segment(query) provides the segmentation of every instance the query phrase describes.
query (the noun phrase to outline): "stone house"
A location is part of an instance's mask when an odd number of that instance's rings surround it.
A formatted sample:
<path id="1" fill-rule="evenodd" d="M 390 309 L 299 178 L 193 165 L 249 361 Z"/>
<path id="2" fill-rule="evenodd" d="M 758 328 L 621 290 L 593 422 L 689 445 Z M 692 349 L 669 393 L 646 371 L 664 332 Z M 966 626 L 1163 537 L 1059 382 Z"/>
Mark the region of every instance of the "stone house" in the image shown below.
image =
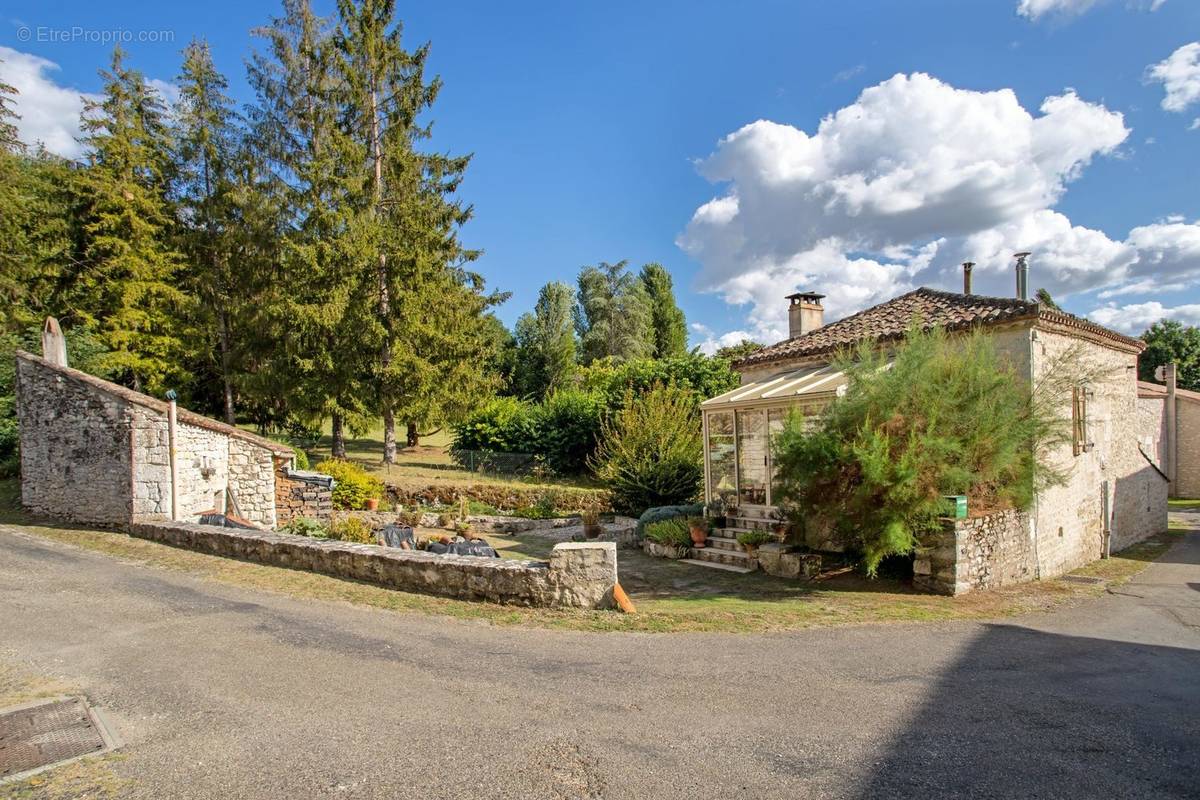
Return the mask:
<path id="1" fill-rule="evenodd" d="M 196 522 L 205 511 L 226 514 L 262 528 L 275 528 L 297 515 L 320 517 L 330 515 L 330 477 L 293 470 L 294 454 L 290 447 L 65 366 L 65 348 L 53 342 L 43 345 L 47 358 L 19 351 L 16 356 L 16 389 L 19 432 L 22 504 L 32 512 L 83 523 L 125 527 L 138 520 L 169 519 Z"/>
<path id="2" fill-rule="evenodd" d="M 1143 448 L 1170 479 L 1170 493 L 1172 497 L 1189 498 L 1200 498 L 1200 393 L 1176 387 L 1175 365 L 1165 365 L 1164 371 L 1165 384 L 1142 381 L 1138 383 L 1138 420 Z"/>
<path id="3" fill-rule="evenodd" d="M 1167 478 L 1139 444 L 1137 360 L 1144 343 L 1023 297 L 1024 263 L 1019 262 L 1017 298 L 984 297 L 970 293 L 969 270 L 964 294 L 921 288 L 827 325 L 823 324 L 822 294 L 802 293 L 789 296 L 790 337 L 747 356 L 734 365 L 741 375 L 740 387 L 702 403 L 706 501 L 722 498 L 738 506 L 732 528 L 767 527 L 776 510 L 772 482 L 771 446 L 792 407 L 816 413 L 846 390 L 847 378 L 832 364 L 836 352 L 868 340 L 883 348 L 902 339 L 913 319 L 951 331 L 982 330 L 994 338 L 998 350 L 1021 376 L 1038 386 L 1069 357 L 1089 366 L 1090 381 L 1061 389 L 1062 415 L 1072 421 L 1072 440 L 1044 455 L 1047 462 L 1069 475 L 1065 484 L 1041 490 L 1028 512 L 1004 512 L 991 518 L 948 522 L 944 533 L 919 554 L 914 567 L 916 582 L 937 591 L 956 593 L 1059 575 L 1167 528 Z M 728 554 L 715 551 L 697 557 L 731 563 Z"/>

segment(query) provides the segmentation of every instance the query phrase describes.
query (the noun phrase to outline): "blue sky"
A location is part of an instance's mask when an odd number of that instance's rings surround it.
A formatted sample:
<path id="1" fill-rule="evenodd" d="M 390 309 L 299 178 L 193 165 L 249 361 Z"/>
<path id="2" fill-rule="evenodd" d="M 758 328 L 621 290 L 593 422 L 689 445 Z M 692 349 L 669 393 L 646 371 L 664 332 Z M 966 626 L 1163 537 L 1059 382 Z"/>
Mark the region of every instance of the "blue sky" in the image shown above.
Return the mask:
<path id="1" fill-rule="evenodd" d="M 431 67 L 446 83 L 434 113 L 437 148 L 476 154 L 462 192 L 477 210 L 465 240 L 486 251 L 478 266 L 493 287 L 514 292 L 500 314 L 510 325 L 548 280 L 573 281 L 580 266 L 602 260 L 658 261 L 670 268 L 697 344 L 748 335 L 769 341 L 782 331 L 785 294 L 800 288 L 825 292 L 831 318 L 921 284 L 960 287 L 954 264 L 975 259 L 981 290 L 1010 294 L 1008 254 L 1033 248 L 1031 284 L 1051 288 L 1071 310 L 1135 333 L 1159 315 L 1200 323 L 1200 129 L 1200 71 L 1186 46 L 1200 39 L 1200 4 L 1187 0 L 1022 0 L 946 0 L 728 3 L 690 2 L 401 3 L 409 44 L 432 40 Z M 242 64 L 256 43 L 249 31 L 279 11 L 277 4 L 211 0 L 205 3 L 8 3 L 0 33 L 4 71 L 34 89 L 21 102 L 43 131 L 70 114 L 69 97 L 95 91 L 112 47 L 90 33 L 55 41 L 50 29 L 169 31 L 173 42 L 126 42 L 132 65 L 166 83 L 178 73 L 179 51 L 193 36 L 207 39 L 238 100 L 249 102 Z M 823 129 L 821 119 L 845 111 Z"/>

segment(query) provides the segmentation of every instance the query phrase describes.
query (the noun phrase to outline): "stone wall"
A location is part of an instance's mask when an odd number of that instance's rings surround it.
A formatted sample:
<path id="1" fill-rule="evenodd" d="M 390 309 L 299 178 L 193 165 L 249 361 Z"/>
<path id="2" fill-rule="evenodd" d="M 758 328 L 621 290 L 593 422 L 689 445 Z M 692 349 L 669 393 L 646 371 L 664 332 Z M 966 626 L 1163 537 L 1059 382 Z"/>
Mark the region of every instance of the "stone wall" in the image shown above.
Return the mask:
<path id="1" fill-rule="evenodd" d="M 941 594 L 958 595 L 977 589 L 995 588 L 1029 581 L 1037 578 L 1037 563 L 1029 514 L 1012 509 L 985 516 L 960 520 L 945 520 L 941 530 L 925 538 L 914 561 L 914 584 L 920 588 Z"/>
<path id="2" fill-rule="evenodd" d="M 177 421 L 176 430 L 176 458 L 177 480 L 179 489 L 178 510 L 180 518 L 193 518 L 208 510 L 224 511 L 226 492 L 229 483 L 229 452 L 232 442 L 231 438 L 223 434 Z"/>
<path id="3" fill-rule="evenodd" d="M 132 409 L 123 399 L 96 393 L 86 384 L 38 359 L 16 358 L 17 417 L 20 440 L 21 496 L 24 507 L 35 513 L 76 521 L 110 525 L 127 523 L 130 517 L 132 487 L 130 474 Z"/>
<path id="4" fill-rule="evenodd" d="M 277 526 L 281 527 L 298 518 L 303 517 L 327 523 L 332 519 L 332 484 L 329 476 L 292 470 L 289 463 L 277 459 L 275 463 L 274 484 L 276 519 Z"/>
<path id="5" fill-rule="evenodd" d="M 1086 341 L 1055 331 L 1036 329 L 1030 339 L 1034 386 L 1059 385 L 1054 399 L 1057 411 L 1067 423 L 1071 418 L 1071 384 L 1074 375 L 1085 376 L 1092 394 L 1086 411 L 1091 448 L 1075 454 L 1070 440 L 1041 455 L 1044 464 L 1065 475 L 1065 482 L 1039 491 L 1032 512 L 1039 577 L 1046 578 L 1063 574 L 1102 556 L 1105 546 L 1105 485 L 1113 552 L 1167 528 L 1167 504 L 1155 505 L 1153 499 L 1163 494 L 1167 479 L 1148 462 L 1141 450 L 1136 375 L 1137 354 Z"/>
<path id="6" fill-rule="evenodd" d="M 214 555 L 238 558 L 275 566 L 306 570 L 380 585 L 387 588 L 469 600 L 544 607 L 609 608 L 613 606 L 613 591 L 617 578 L 616 546 L 612 543 L 562 543 L 555 545 L 548 562 L 443 555 L 327 540 L 317 540 L 285 534 L 182 523 L 139 521 L 129 527 L 135 536 Z"/>
<path id="7" fill-rule="evenodd" d="M 133 491 L 131 517 L 150 516 L 171 516 L 171 504 L 170 453 L 168 423 L 165 415 L 133 404 L 132 409 L 132 446 L 133 458 L 130 466 Z M 85 491 L 87 487 L 80 487 L 81 491 Z"/>
<path id="8" fill-rule="evenodd" d="M 274 459 L 271 452 L 240 439 L 230 438 L 228 446 L 228 471 L 229 485 L 237 512 L 243 519 L 265 528 L 275 528 L 277 519 L 275 501 L 275 478 Z"/>
<path id="9" fill-rule="evenodd" d="M 1177 417 L 1176 422 L 1178 430 L 1177 450 L 1178 464 L 1176 475 L 1177 481 L 1174 491 L 1175 496 L 1183 498 L 1200 498 L 1200 401 L 1190 398 L 1177 398 Z"/>

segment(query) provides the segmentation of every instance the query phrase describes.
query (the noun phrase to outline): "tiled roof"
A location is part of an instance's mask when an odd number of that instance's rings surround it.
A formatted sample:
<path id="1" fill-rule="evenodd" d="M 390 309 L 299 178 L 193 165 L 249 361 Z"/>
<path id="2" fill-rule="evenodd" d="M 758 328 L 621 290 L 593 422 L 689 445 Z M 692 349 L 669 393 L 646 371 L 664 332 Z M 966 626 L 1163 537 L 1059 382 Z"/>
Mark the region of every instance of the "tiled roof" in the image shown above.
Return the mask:
<path id="1" fill-rule="evenodd" d="M 1148 398 L 1165 398 L 1167 394 L 1167 389 L 1165 385 L 1152 382 L 1138 380 L 1138 389 L 1139 397 Z M 1200 393 L 1184 389 L 1176 388 L 1176 396 L 1193 401 L 1200 401 Z"/>
<path id="2" fill-rule="evenodd" d="M 128 402 L 166 414 L 169 403 L 69 367 L 64 367 L 28 352 L 17 350 L 16 357 L 48 368 L 100 391 Z M 277 457 L 294 457 L 294 451 L 288 446 L 177 406 L 177 421 L 239 439 L 273 452 Z"/>
<path id="3" fill-rule="evenodd" d="M 1140 342 L 1068 313 L 1048 308 L 1034 301 L 961 294 L 922 287 L 824 326 L 804 335 L 782 341 L 764 348 L 736 362 L 734 367 L 743 368 L 779 361 L 832 355 L 837 351 L 868 340 L 884 341 L 901 339 L 914 319 L 920 319 L 925 329 L 939 327 L 950 331 L 1001 324 L 1024 319 L 1039 320 L 1085 338 L 1105 340 L 1120 348 L 1140 352 L 1144 345 Z"/>

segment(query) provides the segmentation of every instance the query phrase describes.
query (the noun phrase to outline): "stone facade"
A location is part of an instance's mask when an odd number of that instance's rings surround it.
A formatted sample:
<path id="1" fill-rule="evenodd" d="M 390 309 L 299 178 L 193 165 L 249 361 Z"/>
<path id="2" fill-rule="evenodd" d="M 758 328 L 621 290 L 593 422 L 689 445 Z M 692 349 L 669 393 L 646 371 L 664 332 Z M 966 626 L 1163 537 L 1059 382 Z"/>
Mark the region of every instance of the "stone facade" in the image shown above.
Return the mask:
<path id="1" fill-rule="evenodd" d="M 957 595 L 978 589 L 995 588 L 1034 580 L 1037 573 L 1037 562 L 1029 513 L 1007 510 L 980 517 L 958 520 L 945 520 L 941 530 L 925 538 L 914 562 L 914 584 L 921 588 L 941 594 Z"/>
<path id="2" fill-rule="evenodd" d="M 1170 496 L 1186 498 L 1200 497 L 1200 393 L 1177 388 L 1176 393 L 1175 431 L 1177 464 Z M 1143 449 L 1160 469 L 1169 473 L 1169 440 L 1166 387 L 1159 384 L 1140 382 L 1137 414 L 1140 439 Z"/>
<path id="3" fill-rule="evenodd" d="M 22 503 L 33 512 L 86 523 L 121 526 L 144 517 L 170 517 L 172 512 L 171 447 L 167 403 L 20 351 L 16 358 L 18 423 L 20 436 Z M 290 448 L 182 409 L 177 409 L 175 456 L 178 515 L 187 520 L 209 510 L 225 511 L 230 494 L 242 517 L 257 526 L 272 527 L 276 522 L 273 458 L 291 464 Z"/>
<path id="4" fill-rule="evenodd" d="M 610 542 L 573 542 L 556 544 L 548 562 L 444 555 L 328 540 L 316 540 L 287 534 L 158 521 L 140 521 L 129 525 L 132 535 L 201 552 L 282 567 L 307 570 L 399 590 L 470 600 L 529 606 L 599 609 L 612 607 L 617 575 L 616 546 Z"/>

